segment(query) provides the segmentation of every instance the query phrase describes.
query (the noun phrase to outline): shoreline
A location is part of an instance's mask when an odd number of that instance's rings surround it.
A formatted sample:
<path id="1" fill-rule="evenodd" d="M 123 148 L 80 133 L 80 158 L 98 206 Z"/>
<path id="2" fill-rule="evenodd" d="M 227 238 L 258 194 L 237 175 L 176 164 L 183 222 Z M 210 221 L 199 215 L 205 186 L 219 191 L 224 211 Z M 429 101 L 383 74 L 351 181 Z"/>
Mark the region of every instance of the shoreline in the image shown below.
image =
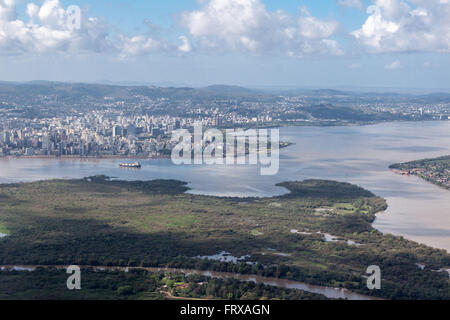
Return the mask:
<path id="1" fill-rule="evenodd" d="M 0 160 L 4 159 L 6 160 L 29 159 L 55 160 L 119 160 L 123 159 L 130 160 L 134 159 L 139 160 L 170 160 L 170 156 L 153 156 L 149 157 L 141 156 L 128 156 L 124 155 L 106 156 L 81 156 L 77 155 L 71 156 L 68 155 L 64 156 L 47 156 L 43 155 L 27 156 L 15 156 L 11 155 L 11 156 L 0 157 Z"/>
<path id="2" fill-rule="evenodd" d="M 425 176 L 412 173 L 404 172 L 399 172 L 391 171 L 395 174 L 401 176 L 416 177 L 423 181 L 424 181 L 430 184 L 445 190 L 450 191 L 450 187 L 439 183 L 437 183 L 425 177 Z"/>
<path id="3" fill-rule="evenodd" d="M 450 191 L 450 185 L 448 182 L 449 176 L 446 177 L 444 171 L 450 172 L 450 166 L 449 168 L 450 160 L 450 155 L 444 155 L 439 157 L 433 158 L 421 159 L 408 162 L 399 163 L 393 164 L 389 166 L 393 173 L 400 175 L 413 176 L 420 178 L 420 179 L 436 186 L 445 190 Z M 439 161 L 441 161 L 445 164 L 441 164 L 441 168 L 436 168 L 438 164 L 434 164 Z M 430 168 L 427 166 L 430 162 L 434 168 Z M 446 181 L 439 181 L 439 177 L 441 179 L 445 179 Z M 442 172 L 443 176 L 440 175 Z"/>
<path id="4" fill-rule="evenodd" d="M 23 159 L 31 159 L 54 160 L 171 160 L 171 155 L 149 156 L 143 156 L 135 155 L 137 156 L 125 155 L 116 155 L 94 156 L 90 156 L 68 155 L 59 156 L 47 155 L 35 155 L 31 156 L 19 155 L 21 156 L 7 155 L 9 156 L 0 157 L 0 159 L 12 160 Z M 295 144 L 291 142 L 281 142 L 284 144 L 280 146 L 278 150 L 285 149 Z M 257 152 L 260 153 L 265 151 L 263 150 Z M 239 158 L 236 155 L 235 158 Z"/>

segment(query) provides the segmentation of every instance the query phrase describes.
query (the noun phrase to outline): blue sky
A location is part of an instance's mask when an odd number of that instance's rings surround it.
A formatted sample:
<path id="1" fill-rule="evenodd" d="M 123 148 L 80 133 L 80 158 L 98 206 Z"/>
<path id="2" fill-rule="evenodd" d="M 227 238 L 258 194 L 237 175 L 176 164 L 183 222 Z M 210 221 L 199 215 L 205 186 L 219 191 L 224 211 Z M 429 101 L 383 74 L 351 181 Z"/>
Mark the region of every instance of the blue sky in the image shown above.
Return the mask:
<path id="1" fill-rule="evenodd" d="M 0 68 L 1 80 L 25 81 L 30 80 L 84 81 L 128 81 L 199 86 L 220 83 L 248 86 L 272 86 L 325 87 L 347 86 L 384 87 L 450 88 L 450 3 L 438 0 L 240 0 L 50 0 L 0 0 L 0 36 Z M 79 6 L 82 12 L 79 29 L 68 29 L 66 21 L 71 16 L 67 8 L 71 5 Z"/>
<path id="2" fill-rule="evenodd" d="M 158 0 L 84 0 L 61 0 L 60 2 L 65 8 L 75 3 L 81 7 L 90 8 L 90 13 L 95 16 L 102 16 L 107 17 L 109 22 L 122 27 L 128 30 L 132 30 L 146 19 L 152 20 L 155 24 L 166 27 L 171 27 L 174 22 L 172 18 L 180 12 L 198 9 L 199 0 L 170 0 L 166 1 Z M 366 16 L 361 10 L 346 10 L 339 6 L 336 1 L 318 0 L 270 0 L 264 2 L 268 10 L 274 11 L 280 9 L 293 13 L 299 10 L 300 6 L 306 6 L 311 12 L 315 16 L 324 18 L 334 16 L 342 18 L 346 26 L 356 28 L 364 22 Z M 24 13 L 27 1 L 21 1 L 20 10 Z M 34 1 L 38 3 L 43 1 Z"/>

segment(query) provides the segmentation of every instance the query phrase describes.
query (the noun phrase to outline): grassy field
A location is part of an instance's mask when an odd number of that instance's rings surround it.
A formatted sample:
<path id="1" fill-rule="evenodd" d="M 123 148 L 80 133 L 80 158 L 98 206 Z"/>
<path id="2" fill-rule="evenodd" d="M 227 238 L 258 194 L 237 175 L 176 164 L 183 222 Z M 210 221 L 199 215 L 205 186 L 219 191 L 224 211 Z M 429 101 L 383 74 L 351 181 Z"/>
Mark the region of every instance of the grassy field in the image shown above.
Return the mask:
<path id="1" fill-rule="evenodd" d="M 315 284 L 347 288 L 357 292 L 389 298 L 407 299 L 416 298 L 450 299 L 450 281 L 448 275 L 437 270 L 450 266 L 450 255 L 444 251 L 434 249 L 397 237 L 382 234 L 371 227 L 376 213 L 386 208 L 386 202 L 366 190 L 350 184 L 318 180 L 281 183 L 292 192 L 286 196 L 258 199 L 221 198 L 186 194 L 186 183 L 175 181 L 128 182 L 110 180 L 105 177 L 92 177 L 79 180 L 59 180 L 0 186 L 0 225 L 8 231 L 9 236 L 0 240 L 0 265 L 67 265 L 142 266 L 183 268 L 234 272 L 284 278 Z M 365 272 L 368 265 L 380 265 L 383 273 L 383 288 L 377 291 L 369 291 L 366 286 Z M 213 255 L 225 251 L 236 257 L 250 256 L 237 263 L 203 260 L 195 257 Z M 0 277 L 0 291 L 10 292 L 11 281 L 3 273 Z M 47 289 L 31 290 L 26 291 L 46 298 L 49 294 Z M 339 241 L 327 242 L 324 237 L 325 233 L 335 236 Z M 426 265 L 425 271 L 418 268 L 417 263 Z M 361 245 L 348 245 L 347 239 Z M 107 294 L 104 298 L 114 298 L 115 294 Z M 131 280 L 129 286 L 137 285 Z"/>

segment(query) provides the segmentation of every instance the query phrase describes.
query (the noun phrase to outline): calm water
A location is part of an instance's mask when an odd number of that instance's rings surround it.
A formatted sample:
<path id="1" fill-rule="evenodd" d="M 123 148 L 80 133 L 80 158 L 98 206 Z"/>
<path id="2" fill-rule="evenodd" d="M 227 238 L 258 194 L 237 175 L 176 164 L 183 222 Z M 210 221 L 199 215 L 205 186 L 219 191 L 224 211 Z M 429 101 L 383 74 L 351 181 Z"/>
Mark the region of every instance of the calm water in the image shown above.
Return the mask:
<path id="1" fill-rule="evenodd" d="M 390 164 L 430 157 L 435 157 L 450 154 L 450 122 L 427 122 L 423 123 L 387 123 L 369 126 L 341 127 L 302 127 L 281 129 L 281 139 L 296 144 L 281 151 L 279 175 L 260 177 L 258 168 L 249 166 L 221 167 L 195 166 L 173 166 L 170 160 L 155 160 L 141 161 L 143 168 L 139 170 L 117 168 L 120 160 L 60 160 L 22 159 L 0 160 L 0 183 L 38 180 L 56 178 L 79 178 L 92 175 L 103 174 L 128 180 L 175 179 L 189 182 L 193 193 L 227 196 L 268 196 L 284 194 L 286 189 L 275 187 L 277 182 L 315 178 L 331 179 L 358 184 L 387 199 L 390 208 L 378 217 L 374 225 L 377 229 L 450 251 L 450 192 L 414 177 L 394 175 L 388 168 Z"/>

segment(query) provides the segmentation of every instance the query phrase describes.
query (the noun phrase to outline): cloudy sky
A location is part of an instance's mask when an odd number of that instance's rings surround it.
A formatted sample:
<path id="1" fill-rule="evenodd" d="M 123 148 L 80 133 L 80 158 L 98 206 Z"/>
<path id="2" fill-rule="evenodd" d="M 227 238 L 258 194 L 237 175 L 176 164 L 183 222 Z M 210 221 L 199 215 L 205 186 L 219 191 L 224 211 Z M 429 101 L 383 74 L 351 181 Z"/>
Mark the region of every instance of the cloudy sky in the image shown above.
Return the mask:
<path id="1" fill-rule="evenodd" d="M 0 80 L 23 81 L 34 80 L 83 81 L 132 81 L 159 84 L 205 85 L 218 83 L 251 86 L 299 86 L 324 87 L 347 86 L 378 87 L 450 88 L 450 0 L 164 0 L 0 0 Z"/>

